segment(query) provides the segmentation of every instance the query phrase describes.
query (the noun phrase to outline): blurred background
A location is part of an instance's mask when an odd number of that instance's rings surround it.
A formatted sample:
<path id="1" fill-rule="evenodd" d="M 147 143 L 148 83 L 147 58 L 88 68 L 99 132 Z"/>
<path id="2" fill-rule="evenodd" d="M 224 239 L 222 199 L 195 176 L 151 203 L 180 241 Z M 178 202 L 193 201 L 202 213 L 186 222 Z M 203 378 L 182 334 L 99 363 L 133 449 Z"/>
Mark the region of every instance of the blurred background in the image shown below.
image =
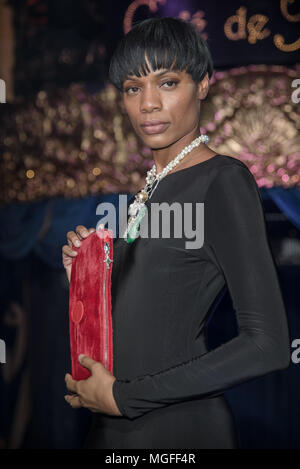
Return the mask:
<path id="1" fill-rule="evenodd" d="M 210 135 L 210 145 L 215 151 L 241 159 L 251 170 L 261 191 L 271 249 L 277 266 L 291 332 L 291 362 L 289 368 L 239 386 L 226 392 L 235 416 L 243 448 L 300 448 L 299 420 L 300 358 L 300 142 L 299 134 L 300 66 L 300 0 L 202 0 L 0 0 L 0 221 L 0 337 L 6 344 L 6 363 L 0 363 L 0 448 L 79 448 L 89 424 L 90 412 L 86 409 L 73 410 L 64 400 L 65 388 L 64 375 L 71 370 L 69 343 L 68 301 L 69 287 L 61 259 L 61 250 L 66 241 L 66 233 L 78 225 L 95 226 L 101 219 L 96 214 L 96 206 L 103 201 L 113 201 L 118 209 L 118 196 L 121 192 L 129 197 L 142 187 L 147 170 L 153 165 L 150 152 L 136 137 L 124 112 L 120 96 L 108 81 L 108 67 L 112 52 L 120 39 L 136 22 L 150 17 L 175 16 L 195 23 L 211 49 L 215 69 L 208 96 L 202 107 L 201 132 Z M 210 318 L 208 329 L 211 349 L 237 334 L 234 310 L 227 292 Z"/>

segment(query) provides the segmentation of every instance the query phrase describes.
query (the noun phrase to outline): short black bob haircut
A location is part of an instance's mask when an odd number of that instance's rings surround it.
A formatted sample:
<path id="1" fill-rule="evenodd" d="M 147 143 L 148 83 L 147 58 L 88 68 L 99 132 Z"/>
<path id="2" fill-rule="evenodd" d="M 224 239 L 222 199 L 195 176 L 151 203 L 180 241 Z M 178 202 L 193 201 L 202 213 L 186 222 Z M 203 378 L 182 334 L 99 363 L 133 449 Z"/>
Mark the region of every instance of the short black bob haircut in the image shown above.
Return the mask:
<path id="1" fill-rule="evenodd" d="M 179 18 L 171 17 L 165 17 L 161 18 L 153 18 L 147 19 L 138 23 L 122 38 L 114 52 L 111 59 L 109 69 L 109 78 L 112 84 L 123 93 L 123 83 L 131 74 L 140 77 L 150 72 L 145 59 L 145 53 L 153 70 L 166 69 L 177 71 L 185 71 L 190 74 L 196 84 L 200 82 L 207 73 L 210 79 L 213 72 L 213 64 L 210 52 L 208 48 L 205 40 L 197 29 L 195 25 Z"/>

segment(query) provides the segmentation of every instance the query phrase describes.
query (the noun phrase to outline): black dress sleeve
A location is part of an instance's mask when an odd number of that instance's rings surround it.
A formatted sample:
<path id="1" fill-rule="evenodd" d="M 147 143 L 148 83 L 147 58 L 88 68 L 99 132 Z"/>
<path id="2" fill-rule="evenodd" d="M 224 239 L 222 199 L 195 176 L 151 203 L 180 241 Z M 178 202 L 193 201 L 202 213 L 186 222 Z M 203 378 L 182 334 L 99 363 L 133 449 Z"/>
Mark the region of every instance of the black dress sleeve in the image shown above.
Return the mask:
<path id="1" fill-rule="evenodd" d="M 238 335 L 215 349 L 167 369 L 130 380 L 115 380 L 113 384 L 113 395 L 121 413 L 129 419 L 134 419 L 154 409 L 178 402 L 195 398 L 204 398 L 218 394 L 236 385 L 276 370 L 288 368 L 290 360 L 289 333 L 286 313 L 275 265 L 268 243 L 263 210 L 259 190 L 252 174 L 246 166 L 232 164 L 221 168 L 210 183 L 204 202 L 204 244 L 208 247 L 216 264 L 223 274 L 231 296 L 237 320 Z"/>

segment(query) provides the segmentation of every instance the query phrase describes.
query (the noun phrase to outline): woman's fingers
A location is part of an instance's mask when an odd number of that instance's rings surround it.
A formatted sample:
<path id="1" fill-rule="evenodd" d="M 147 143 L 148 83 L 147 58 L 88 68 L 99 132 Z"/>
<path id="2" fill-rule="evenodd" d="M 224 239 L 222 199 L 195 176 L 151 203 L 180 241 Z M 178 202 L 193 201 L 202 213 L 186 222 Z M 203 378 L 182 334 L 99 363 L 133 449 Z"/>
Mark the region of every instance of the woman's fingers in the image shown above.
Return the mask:
<path id="1" fill-rule="evenodd" d="M 65 382 L 68 389 L 70 391 L 76 394 L 78 394 L 79 390 L 78 388 L 79 386 L 79 382 L 73 379 L 71 375 L 68 373 L 66 373 L 65 376 Z"/>
<path id="2" fill-rule="evenodd" d="M 76 232 L 72 231 L 67 232 L 67 244 L 62 247 L 62 256 L 63 264 L 66 270 L 67 276 L 70 283 L 72 264 L 72 258 L 77 256 L 78 252 L 73 250 L 73 246 L 78 247 L 78 249 L 81 245 L 81 241 L 96 230 L 93 228 L 88 229 L 82 225 L 78 225 L 76 228 Z"/>
<path id="3" fill-rule="evenodd" d="M 77 408 L 83 407 L 88 408 L 91 412 L 95 413 L 99 413 L 99 410 L 95 408 L 91 407 L 88 407 L 88 405 L 86 405 L 80 396 L 76 395 L 65 395 L 64 397 L 67 403 L 68 402 L 71 406 L 71 407 L 76 409 Z"/>
<path id="4" fill-rule="evenodd" d="M 71 257 L 71 258 L 76 256 L 78 253 L 75 251 L 73 251 L 72 247 L 67 245 L 64 245 L 62 248 L 63 257 Z"/>
<path id="5" fill-rule="evenodd" d="M 64 245 L 62 248 L 63 253 L 67 254 L 69 256 L 75 257 L 73 256 L 78 254 L 78 252 L 74 250 L 73 251 L 73 247 L 68 245 Z"/>
<path id="6" fill-rule="evenodd" d="M 83 405 L 82 401 L 81 401 L 79 396 L 75 395 L 65 395 L 65 400 L 74 408 L 78 408 L 83 407 Z"/>
<path id="7" fill-rule="evenodd" d="M 78 408 L 82 406 L 83 406 L 83 404 L 80 398 L 80 382 L 73 380 L 72 376 L 68 373 L 66 373 L 65 376 L 65 381 L 67 389 L 73 393 L 72 395 L 65 395 L 65 400 L 74 408 Z"/>
<path id="8" fill-rule="evenodd" d="M 90 233 L 88 229 L 82 225 L 78 225 L 76 228 L 76 233 L 83 239 L 87 237 Z"/>
<path id="9" fill-rule="evenodd" d="M 81 243 L 81 237 L 79 238 L 78 234 L 73 231 L 69 231 L 68 233 L 67 231 L 67 236 L 68 242 L 70 242 L 72 247 L 72 245 L 75 245 L 76 247 L 80 247 Z"/>
<path id="10" fill-rule="evenodd" d="M 90 234 L 95 231 L 95 228 L 92 228 L 88 229 L 84 226 L 82 225 L 78 225 L 75 230 L 77 231 L 73 232 L 75 231 L 70 231 L 67 233 L 67 237 L 68 243 L 71 248 L 74 244 L 74 246 L 79 247 L 81 246 L 81 241 L 86 238 Z"/>

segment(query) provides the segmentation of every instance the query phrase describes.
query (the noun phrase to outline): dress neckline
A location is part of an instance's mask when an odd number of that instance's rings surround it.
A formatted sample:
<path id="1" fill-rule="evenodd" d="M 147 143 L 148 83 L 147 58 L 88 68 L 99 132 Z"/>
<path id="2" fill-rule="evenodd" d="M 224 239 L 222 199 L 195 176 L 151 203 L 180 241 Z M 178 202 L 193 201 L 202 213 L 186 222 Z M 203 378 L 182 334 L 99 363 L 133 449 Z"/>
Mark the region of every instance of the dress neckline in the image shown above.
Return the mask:
<path id="1" fill-rule="evenodd" d="M 203 161 L 190 166 L 174 172 L 172 173 L 170 173 L 163 177 L 160 181 L 160 183 L 167 178 L 171 176 L 173 176 L 182 172 L 193 169 L 194 167 L 198 167 L 202 165 L 204 165 L 210 161 L 216 159 L 214 158 L 222 156 L 221 154 L 217 154 Z"/>

